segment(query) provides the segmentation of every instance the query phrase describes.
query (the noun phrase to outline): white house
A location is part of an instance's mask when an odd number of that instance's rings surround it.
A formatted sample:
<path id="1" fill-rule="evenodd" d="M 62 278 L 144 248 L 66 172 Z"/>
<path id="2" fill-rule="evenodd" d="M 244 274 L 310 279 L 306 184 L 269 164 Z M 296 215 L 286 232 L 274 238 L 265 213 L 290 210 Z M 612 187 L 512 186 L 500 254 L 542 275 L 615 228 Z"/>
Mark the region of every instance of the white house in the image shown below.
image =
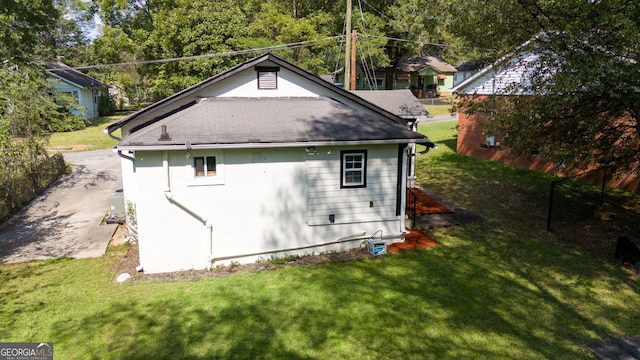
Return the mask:
<path id="1" fill-rule="evenodd" d="M 125 200 L 136 213 L 140 263 L 146 273 L 153 273 L 205 268 L 230 262 L 249 263 L 261 258 L 356 248 L 371 236 L 389 243 L 403 241 L 405 230 L 405 209 L 408 155 L 412 143 L 430 143 L 426 137 L 409 129 L 403 119 L 323 80 L 271 54 L 265 54 L 206 80 L 127 117 L 105 129 L 109 135 L 120 128 L 123 136 L 115 148 L 121 157 Z"/>
<path id="2" fill-rule="evenodd" d="M 79 103 L 83 109 L 74 109 L 73 112 L 77 115 L 83 116 L 87 119 L 93 119 L 99 117 L 98 108 L 98 102 L 101 95 L 108 95 L 108 86 L 97 80 L 60 62 L 46 62 L 46 68 L 51 75 L 51 79 L 58 91 L 70 94 L 77 98 Z"/>

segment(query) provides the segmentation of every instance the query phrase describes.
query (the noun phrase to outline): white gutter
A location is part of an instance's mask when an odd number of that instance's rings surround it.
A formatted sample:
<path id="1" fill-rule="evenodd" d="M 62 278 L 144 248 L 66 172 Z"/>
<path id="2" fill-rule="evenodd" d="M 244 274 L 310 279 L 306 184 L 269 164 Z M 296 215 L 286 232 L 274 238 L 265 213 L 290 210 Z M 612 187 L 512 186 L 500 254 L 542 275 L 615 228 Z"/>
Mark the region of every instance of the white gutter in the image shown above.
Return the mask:
<path id="1" fill-rule="evenodd" d="M 201 215 L 176 197 L 171 191 L 170 180 L 170 169 L 169 164 L 168 151 L 163 151 L 162 158 L 164 177 L 165 181 L 164 188 L 165 186 L 164 192 L 165 196 L 169 202 L 175 205 L 193 217 L 202 222 L 205 227 L 210 231 L 208 232 L 210 249 L 210 259 L 213 258 L 213 226 L 211 222 L 205 217 Z"/>
<path id="2" fill-rule="evenodd" d="M 103 133 L 107 134 L 109 137 L 117 141 L 123 140 L 122 139 L 115 136 L 110 132 L 109 133 L 108 128 L 104 128 L 103 131 Z"/>
<path id="3" fill-rule="evenodd" d="M 427 138 L 423 139 L 403 139 L 379 140 L 342 142 L 334 141 L 312 142 L 276 143 L 246 143 L 224 144 L 201 144 L 191 145 L 191 149 L 235 149 L 258 148 L 280 148 L 332 146 L 333 147 L 340 146 L 377 145 L 394 144 L 417 143 L 428 143 L 432 141 Z M 185 144 L 176 144 L 174 145 L 148 145 L 150 146 L 141 145 L 129 146 L 125 145 L 117 146 L 117 148 L 122 150 L 143 151 L 185 150 Z"/>

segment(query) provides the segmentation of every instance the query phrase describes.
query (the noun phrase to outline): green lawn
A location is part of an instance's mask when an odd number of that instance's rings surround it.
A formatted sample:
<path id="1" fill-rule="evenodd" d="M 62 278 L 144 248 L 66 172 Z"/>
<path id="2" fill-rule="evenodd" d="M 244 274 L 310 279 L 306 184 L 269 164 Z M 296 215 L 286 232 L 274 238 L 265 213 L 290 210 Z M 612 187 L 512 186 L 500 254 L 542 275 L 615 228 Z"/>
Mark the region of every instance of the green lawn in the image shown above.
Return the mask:
<path id="1" fill-rule="evenodd" d="M 423 105 L 426 110 L 427 110 L 428 114 L 432 116 L 445 115 L 450 115 L 451 113 L 451 105 Z"/>
<path id="2" fill-rule="evenodd" d="M 417 157 L 419 182 L 487 218 L 485 223 L 443 229 L 432 234 L 440 243 L 439 247 L 358 261 L 280 267 L 275 270 L 235 275 L 211 280 L 164 282 L 142 279 L 134 284 L 114 284 L 118 266 L 126 249 L 119 246 L 100 259 L 41 261 L 26 264 L 0 265 L 0 341 L 53 341 L 56 359 L 200 359 L 223 358 L 246 359 L 593 359 L 583 345 L 595 340 L 640 333 L 640 288 L 636 277 L 612 263 L 607 256 L 592 253 L 544 229 L 546 194 L 549 176 L 455 155 L 455 121 L 419 127 L 440 147 Z"/>
<path id="3" fill-rule="evenodd" d="M 124 117 L 124 115 L 113 115 L 115 116 L 100 117 L 92 121 L 85 129 L 71 132 L 53 133 L 49 142 L 49 146 L 52 150 L 64 152 L 73 151 L 83 151 L 103 149 L 107 149 L 113 147 L 117 142 L 102 131 L 106 126 Z M 119 129 L 114 135 L 119 136 Z"/>

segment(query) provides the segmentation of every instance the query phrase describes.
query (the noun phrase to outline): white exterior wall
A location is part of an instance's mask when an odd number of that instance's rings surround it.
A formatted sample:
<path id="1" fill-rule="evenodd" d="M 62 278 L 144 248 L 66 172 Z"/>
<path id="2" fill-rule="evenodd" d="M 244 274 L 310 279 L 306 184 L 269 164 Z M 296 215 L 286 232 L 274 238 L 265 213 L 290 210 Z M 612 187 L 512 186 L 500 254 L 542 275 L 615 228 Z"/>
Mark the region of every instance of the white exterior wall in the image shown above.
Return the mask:
<path id="1" fill-rule="evenodd" d="M 162 152 L 137 152 L 134 181 L 137 185 L 137 216 L 140 241 L 140 260 L 145 272 L 152 273 L 211 267 L 211 256 L 222 259 L 212 264 L 233 262 L 250 263 L 261 257 L 269 258 L 271 254 L 254 255 L 263 252 L 273 252 L 279 255 L 343 250 L 360 246 L 363 240 L 380 230 L 384 236 L 396 236 L 388 242 L 399 241 L 405 225 L 401 215 L 396 217 L 396 175 L 389 173 L 397 170 L 398 145 L 387 145 L 351 148 L 355 150 L 368 150 L 367 173 L 367 189 L 340 189 L 340 151 L 348 148 L 318 148 L 317 155 L 308 155 L 304 148 L 191 151 L 190 156 L 215 154 L 224 163 L 217 166 L 224 174 L 223 183 L 212 185 L 194 185 L 187 151 L 174 151 L 168 153 L 171 192 L 179 202 L 210 223 L 212 231 L 196 218 L 165 198 L 165 172 L 162 166 Z M 358 240 L 304 249 L 299 248 L 332 242 L 341 238 L 365 233 Z M 327 220 L 330 213 L 336 214 L 336 221 L 333 225 Z"/>

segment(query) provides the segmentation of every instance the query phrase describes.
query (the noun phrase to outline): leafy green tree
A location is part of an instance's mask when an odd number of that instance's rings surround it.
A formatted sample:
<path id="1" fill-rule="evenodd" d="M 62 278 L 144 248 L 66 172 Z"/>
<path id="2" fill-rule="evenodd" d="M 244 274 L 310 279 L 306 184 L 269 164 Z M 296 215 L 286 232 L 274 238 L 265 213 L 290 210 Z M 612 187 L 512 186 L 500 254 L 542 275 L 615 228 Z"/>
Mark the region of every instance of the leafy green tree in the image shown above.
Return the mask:
<path id="1" fill-rule="evenodd" d="M 199 57 L 189 60 L 147 65 L 142 67 L 142 74 L 150 78 L 151 92 L 158 98 L 166 96 L 183 89 L 236 64 L 244 58 L 218 57 L 204 57 L 207 55 L 223 53 L 239 49 L 239 38 L 247 35 L 247 22 L 234 0 L 215 1 L 199 0 L 178 0 L 176 7 L 160 9 L 154 17 L 153 29 L 141 46 L 142 57 L 147 60 L 189 57 Z"/>
<path id="2" fill-rule="evenodd" d="M 513 86 L 508 92 L 514 96 L 500 96 L 477 102 L 468 101 L 464 103 L 472 110 L 498 109 L 489 126 L 489 132 L 506 135 L 503 143 L 521 154 L 537 149 L 542 157 L 569 164 L 586 166 L 591 163 L 614 164 L 621 170 L 637 170 L 640 163 L 640 75 L 637 56 L 640 52 L 640 3 L 625 0 L 544 2 L 521 0 L 520 5 L 528 15 L 530 22 L 545 31 L 521 51 L 529 51 L 539 55 L 539 59 L 531 65 L 532 75 L 528 81 Z"/>
<path id="3" fill-rule="evenodd" d="M 31 51 L 40 39 L 40 36 L 46 34 L 55 27 L 56 21 L 59 19 L 60 13 L 52 0 L 3 0 L 2 11 L 0 11 L 0 60 L 6 60 L 12 58 L 23 58 L 29 56 Z"/>

